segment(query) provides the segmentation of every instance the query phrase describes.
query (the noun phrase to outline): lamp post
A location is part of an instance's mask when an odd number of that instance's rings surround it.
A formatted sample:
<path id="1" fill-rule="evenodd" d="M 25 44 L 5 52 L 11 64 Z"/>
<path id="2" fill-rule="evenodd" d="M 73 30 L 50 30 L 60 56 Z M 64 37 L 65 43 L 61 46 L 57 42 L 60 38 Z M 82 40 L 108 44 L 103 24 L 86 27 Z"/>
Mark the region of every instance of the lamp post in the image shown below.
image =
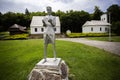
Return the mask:
<path id="1" fill-rule="evenodd" d="M 109 41 L 111 41 L 111 25 L 109 25 Z M 111 16 L 109 11 L 109 24 L 111 21 Z"/>

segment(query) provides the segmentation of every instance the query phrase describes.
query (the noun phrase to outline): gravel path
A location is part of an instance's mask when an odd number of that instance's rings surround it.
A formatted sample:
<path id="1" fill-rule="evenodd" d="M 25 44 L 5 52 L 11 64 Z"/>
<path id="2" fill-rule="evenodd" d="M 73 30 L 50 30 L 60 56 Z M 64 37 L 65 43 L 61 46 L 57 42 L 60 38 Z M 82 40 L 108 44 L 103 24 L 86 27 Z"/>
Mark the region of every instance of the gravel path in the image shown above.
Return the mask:
<path id="1" fill-rule="evenodd" d="M 109 52 L 116 54 L 120 56 L 120 42 L 114 42 L 100 41 L 92 40 L 88 40 L 84 38 L 61 38 L 56 40 L 62 40 L 76 42 L 81 43 L 92 46 L 102 49 L 103 49 Z"/>

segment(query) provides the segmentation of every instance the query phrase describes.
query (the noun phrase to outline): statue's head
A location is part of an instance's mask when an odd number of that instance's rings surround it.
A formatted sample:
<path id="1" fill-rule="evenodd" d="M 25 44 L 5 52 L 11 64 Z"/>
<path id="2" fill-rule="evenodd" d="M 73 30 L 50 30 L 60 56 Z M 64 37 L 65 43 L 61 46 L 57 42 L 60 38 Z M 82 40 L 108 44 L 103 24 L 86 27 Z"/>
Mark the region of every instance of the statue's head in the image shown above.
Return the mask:
<path id="1" fill-rule="evenodd" d="M 50 15 L 52 11 L 52 8 L 50 6 L 47 6 L 46 10 L 47 8 L 47 13 Z"/>

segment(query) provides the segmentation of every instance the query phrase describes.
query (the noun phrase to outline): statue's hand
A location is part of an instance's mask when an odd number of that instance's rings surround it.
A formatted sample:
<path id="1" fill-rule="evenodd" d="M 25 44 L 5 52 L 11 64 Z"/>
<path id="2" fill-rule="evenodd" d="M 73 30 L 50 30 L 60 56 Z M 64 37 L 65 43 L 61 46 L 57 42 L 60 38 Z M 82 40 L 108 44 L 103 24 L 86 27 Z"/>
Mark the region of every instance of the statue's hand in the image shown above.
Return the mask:
<path id="1" fill-rule="evenodd" d="M 49 19 L 48 22 L 52 23 L 52 19 Z"/>
<path id="2" fill-rule="evenodd" d="M 43 26 L 47 27 L 46 26 L 46 24 L 44 20 L 42 20 L 43 24 Z"/>

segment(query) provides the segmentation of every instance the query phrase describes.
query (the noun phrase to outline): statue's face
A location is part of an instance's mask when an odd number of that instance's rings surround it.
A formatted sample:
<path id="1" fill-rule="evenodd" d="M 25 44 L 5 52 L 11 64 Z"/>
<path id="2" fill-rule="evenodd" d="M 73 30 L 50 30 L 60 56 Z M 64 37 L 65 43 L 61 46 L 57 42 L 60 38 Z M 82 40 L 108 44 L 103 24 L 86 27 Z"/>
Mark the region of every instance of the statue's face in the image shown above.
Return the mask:
<path id="1" fill-rule="evenodd" d="M 47 7 L 47 10 L 48 14 L 51 14 L 52 10 L 51 7 Z"/>

